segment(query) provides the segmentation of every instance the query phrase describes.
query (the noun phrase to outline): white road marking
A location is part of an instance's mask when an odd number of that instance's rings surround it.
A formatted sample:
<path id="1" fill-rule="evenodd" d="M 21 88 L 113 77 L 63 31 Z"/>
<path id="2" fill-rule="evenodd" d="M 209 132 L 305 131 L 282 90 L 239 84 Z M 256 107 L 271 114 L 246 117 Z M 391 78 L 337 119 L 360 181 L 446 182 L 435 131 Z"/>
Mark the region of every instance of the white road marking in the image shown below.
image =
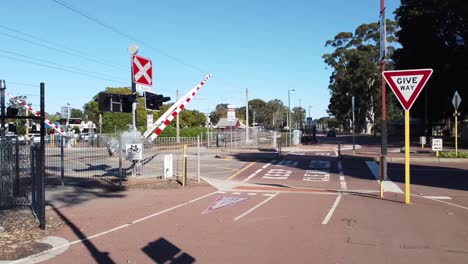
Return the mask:
<path id="1" fill-rule="evenodd" d="M 379 185 L 380 183 L 380 176 L 379 165 L 374 161 L 366 161 L 366 163 L 372 173 L 376 179 L 378 183 Z M 403 191 L 394 183 L 390 180 L 384 180 L 383 185 L 384 191 L 399 193 L 403 193 Z"/>
<path id="2" fill-rule="evenodd" d="M 269 166 L 273 164 L 273 163 L 277 161 L 275 160 L 272 161 L 265 165 L 260 169 L 259 169 L 253 173 L 243 180 L 240 182 L 244 183 L 248 181 L 253 178 L 264 169 Z"/>
<path id="3" fill-rule="evenodd" d="M 306 170 L 305 175 L 304 173 L 303 181 L 330 181 L 330 174 L 327 172 L 315 170 Z"/>
<path id="4" fill-rule="evenodd" d="M 436 199 L 427 198 L 423 196 L 415 195 L 411 195 L 413 196 L 425 198 L 430 200 L 438 202 L 447 204 L 453 206 L 467 210 L 468 210 L 468 207 L 466 207 L 456 204 L 440 200 Z"/>
<path id="5" fill-rule="evenodd" d="M 257 209 L 261 206 L 269 201 L 278 195 L 280 193 L 276 193 L 274 194 L 260 203 L 250 209 L 242 214 L 235 218 L 233 219 L 236 221 L 251 213 L 252 212 Z"/>
<path id="6" fill-rule="evenodd" d="M 97 234 L 73 241 L 68 244 L 64 244 L 45 251 L 37 254 L 33 256 L 34 258 L 42 256 L 61 249 L 65 247 L 69 247 L 69 246 L 91 240 L 91 239 L 105 235 L 130 226 L 137 223 L 141 222 L 153 217 L 172 211 L 180 207 L 190 204 L 218 193 L 217 191 L 216 191 L 189 201 L 155 213 L 139 219 L 135 220 L 130 223 L 119 226 Z M 23 263 L 22 259 L 15 261 L 10 263 Z"/>
<path id="7" fill-rule="evenodd" d="M 437 200 L 450 200 L 453 198 L 446 196 L 422 196 L 423 198 Z"/>
<path id="8" fill-rule="evenodd" d="M 242 193 L 238 192 L 234 192 L 231 194 L 236 195 L 240 195 Z"/>
<path id="9" fill-rule="evenodd" d="M 253 196 L 257 194 L 258 193 L 248 193 L 247 195 Z"/>
<path id="10" fill-rule="evenodd" d="M 263 194 L 263 196 L 267 196 L 270 197 L 275 195 L 276 194 L 272 194 L 266 193 L 268 194 Z"/>
<path id="11" fill-rule="evenodd" d="M 292 171 L 292 170 L 274 169 L 270 169 L 263 177 L 262 175 L 262 179 L 270 179 L 281 180 L 285 180 L 291 175 Z"/>
<path id="12" fill-rule="evenodd" d="M 322 223 L 324 225 L 328 224 L 328 223 L 337 207 L 339 202 L 341 199 L 342 195 L 340 194 L 339 194 L 336 199 L 333 205 L 328 213 Z"/>
<path id="13" fill-rule="evenodd" d="M 337 165 L 338 167 L 339 173 L 340 185 L 342 190 L 347 190 L 347 183 L 346 183 L 343 171 L 343 169 L 341 161 L 339 161 Z"/>

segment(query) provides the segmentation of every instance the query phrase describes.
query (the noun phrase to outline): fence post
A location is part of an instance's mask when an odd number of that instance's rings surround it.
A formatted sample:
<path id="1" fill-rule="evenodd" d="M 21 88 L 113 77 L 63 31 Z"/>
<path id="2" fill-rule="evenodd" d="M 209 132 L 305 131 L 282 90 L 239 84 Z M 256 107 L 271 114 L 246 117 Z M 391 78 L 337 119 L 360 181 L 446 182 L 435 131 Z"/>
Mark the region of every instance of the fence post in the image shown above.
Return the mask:
<path id="1" fill-rule="evenodd" d="M 16 154 L 15 167 L 16 171 L 15 175 L 16 179 L 15 196 L 19 196 L 20 192 L 20 179 L 19 170 L 20 170 L 19 163 L 19 143 L 18 136 L 16 136 Z"/>
<path id="2" fill-rule="evenodd" d="M 122 138 L 120 134 L 119 136 L 119 145 L 118 149 L 119 153 L 119 184 L 119 188 L 122 189 L 122 179 L 123 175 L 122 168 Z"/>
<path id="3" fill-rule="evenodd" d="M 182 176 L 182 186 L 185 187 L 187 183 L 187 157 L 186 153 L 187 149 L 187 145 L 185 144 L 184 143 L 183 152 L 183 159 Z"/>
<path id="4" fill-rule="evenodd" d="M 64 186 L 64 138 L 65 137 L 61 136 L 60 145 L 61 151 L 60 149 L 61 153 L 61 186 Z"/>
<path id="5" fill-rule="evenodd" d="M 197 178 L 199 184 L 200 182 L 200 135 L 198 135 L 197 140 Z"/>

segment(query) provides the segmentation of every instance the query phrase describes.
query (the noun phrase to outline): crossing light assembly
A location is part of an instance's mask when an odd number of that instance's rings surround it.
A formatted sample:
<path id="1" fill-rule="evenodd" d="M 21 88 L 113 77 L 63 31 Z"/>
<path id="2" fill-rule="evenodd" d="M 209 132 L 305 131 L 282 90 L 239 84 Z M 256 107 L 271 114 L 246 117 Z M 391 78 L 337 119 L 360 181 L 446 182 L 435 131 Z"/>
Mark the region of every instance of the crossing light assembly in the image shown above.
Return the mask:
<path id="1" fill-rule="evenodd" d="M 145 103 L 146 109 L 153 110 L 160 110 L 160 108 L 164 102 L 170 101 L 171 99 L 170 97 L 166 97 L 162 95 L 158 94 L 151 93 L 149 92 L 145 92 Z"/>

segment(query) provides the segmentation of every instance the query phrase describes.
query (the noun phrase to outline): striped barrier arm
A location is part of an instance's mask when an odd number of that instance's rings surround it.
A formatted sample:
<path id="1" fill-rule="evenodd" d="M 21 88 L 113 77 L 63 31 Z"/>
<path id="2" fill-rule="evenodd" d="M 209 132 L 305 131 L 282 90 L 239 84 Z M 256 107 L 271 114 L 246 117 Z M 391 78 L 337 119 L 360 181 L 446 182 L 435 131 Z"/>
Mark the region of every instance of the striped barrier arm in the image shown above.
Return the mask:
<path id="1" fill-rule="evenodd" d="M 16 97 L 10 95 L 10 96 L 16 103 L 24 108 L 30 112 L 34 115 L 38 117 L 40 117 L 40 112 L 35 110 L 25 102 L 20 100 Z M 67 136 L 64 130 L 59 127 L 61 126 L 56 125 L 51 121 L 47 119 L 45 119 L 45 123 L 47 124 L 63 136 Z"/>
<path id="2" fill-rule="evenodd" d="M 150 138 L 154 141 L 171 122 L 186 106 L 192 99 L 197 93 L 204 84 L 210 79 L 212 75 L 208 74 L 205 79 L 196 86 L 188 93 L 180 99 L 165 112 L 153 125 L 153 126 L 146 131 L 143 136 L 146 138 Z"/>

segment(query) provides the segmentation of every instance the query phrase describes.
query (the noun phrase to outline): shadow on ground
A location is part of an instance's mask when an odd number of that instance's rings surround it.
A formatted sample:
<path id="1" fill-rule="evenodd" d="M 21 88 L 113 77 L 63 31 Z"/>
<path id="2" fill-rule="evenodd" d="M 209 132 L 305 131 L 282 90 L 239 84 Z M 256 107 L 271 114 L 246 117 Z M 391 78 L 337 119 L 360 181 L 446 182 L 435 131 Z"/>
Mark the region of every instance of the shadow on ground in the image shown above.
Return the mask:
<path id="1" fill-rule="evenodd" d="M 159 238 L 159 239 L 155 241 L 150 243 L 141 250 L 148 256 L 156 263 L 185 264 L 190 264 L 195 263 L 196 259 L 190 255 L 184 252 L 179 248 L 167 240 L 163 238 Z"/>

